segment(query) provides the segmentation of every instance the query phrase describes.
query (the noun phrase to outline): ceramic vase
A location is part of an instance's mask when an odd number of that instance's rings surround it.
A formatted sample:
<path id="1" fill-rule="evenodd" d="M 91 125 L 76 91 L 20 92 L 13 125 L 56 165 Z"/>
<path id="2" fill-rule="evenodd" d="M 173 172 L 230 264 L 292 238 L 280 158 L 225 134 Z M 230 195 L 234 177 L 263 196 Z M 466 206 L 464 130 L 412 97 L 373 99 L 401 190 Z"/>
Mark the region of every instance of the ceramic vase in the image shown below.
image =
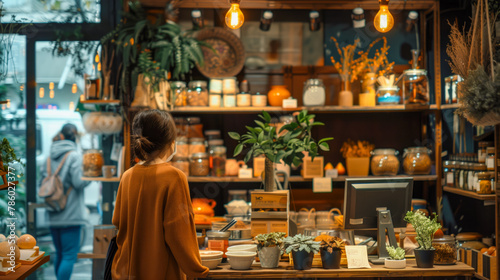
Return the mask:
<path id="1" fill-rule="evenodd" d="M 274 268 L 278 267 L 279 262 L 281 254 L 281 249 L 277 246 L 273 247 L 262 247 L 258 252 L 258 254 L 260 262 L 262 268 Z"/>
<path id="2" fill-rule="evenodd" d="M 283 100 L 289 98 L 291 95 L 290 90 L 289 92 L 285 85 L 274 85 L 268 93 L 268 98 L 270 107 L 271 106 L 277 106 L 281 107 L 282 105 Z"/>
<path id="3" fill-rule="evenodd" d="M 339 94 L 339 106 L 343 106 L 352 107 L 353 105 L 353 95 L 350 89 L 350 84 L 348 79 L 342 81 L 342 89 Z"/>

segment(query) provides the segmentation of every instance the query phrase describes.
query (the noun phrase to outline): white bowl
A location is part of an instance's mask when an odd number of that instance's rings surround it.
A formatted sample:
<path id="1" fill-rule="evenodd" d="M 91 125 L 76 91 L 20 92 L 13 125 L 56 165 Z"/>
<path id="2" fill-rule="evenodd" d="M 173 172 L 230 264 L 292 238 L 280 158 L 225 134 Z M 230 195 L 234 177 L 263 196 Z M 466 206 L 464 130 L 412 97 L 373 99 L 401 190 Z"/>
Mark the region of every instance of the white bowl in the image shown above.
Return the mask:
<path id="1" fill-rule="evenodd" d="M 212 260 L 222 258 L 223 253 L 222 251 L 206 250 L 201 250 L 200 252 L 200 256 L 202 260 Z"/>
<path id="2" fill-rule="evenodd" d="M 242 245 L 236 245 L 228 247 L 227 250 L 229 252 L 241 251 L 250 252 L 257 252 L 257 244 L 244 244 Z"/>
<path id="3" fill-rule="evenodd" d="M 241 270 L 249 270 L 257 254 L 256 252 L 238 251 L 228 251 L 226 254 L 229 263 L 232 269 Z"/>
<path id="4" fill-rule="evenodd" d="M 219 264 L 221 263 L 222 259 L 223 258 L 220 258 L 216 259 L 202 259 L 202 265 L 207 267 L 211 270 L 216 269 Z"/>
<path id="5" fill-rule="evenodd" d="M 226 208 L 226 209 L 229 215 L 245 215 L 247 214 L 250 207 L 249 205 L 229 205 L 227 204 L 223 206 Z"/>

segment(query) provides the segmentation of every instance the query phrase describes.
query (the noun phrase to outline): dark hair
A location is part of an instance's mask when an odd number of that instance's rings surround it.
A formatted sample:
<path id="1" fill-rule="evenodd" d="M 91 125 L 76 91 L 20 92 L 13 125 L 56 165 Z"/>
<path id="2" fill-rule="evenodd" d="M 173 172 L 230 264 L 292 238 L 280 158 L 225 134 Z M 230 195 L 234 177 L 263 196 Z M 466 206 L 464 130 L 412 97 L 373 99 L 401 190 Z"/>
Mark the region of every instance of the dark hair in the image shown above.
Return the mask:
<path id="1" fill-rule="evenodd" d="M 149 160 L 154 153 L 161 152 L 169 145 L 173 143 L 176 137 L 176 127 L 172 116 L 168 112 L 160 110 L 145 110 L 140 112 L 134 117 L 132 125 L 132 144 L 135 155 L 142 161 Z"/>
<path id="2" fill-rule="evenodd" d="M 60 134 L 61 133 L 64 138 L 64 140 L 68 140 L 74 142 L 76 142 L 76 138 L 78 133 L 77 131 L 77 127 L 75 125 L 68 123 L 62 127 Z"/>

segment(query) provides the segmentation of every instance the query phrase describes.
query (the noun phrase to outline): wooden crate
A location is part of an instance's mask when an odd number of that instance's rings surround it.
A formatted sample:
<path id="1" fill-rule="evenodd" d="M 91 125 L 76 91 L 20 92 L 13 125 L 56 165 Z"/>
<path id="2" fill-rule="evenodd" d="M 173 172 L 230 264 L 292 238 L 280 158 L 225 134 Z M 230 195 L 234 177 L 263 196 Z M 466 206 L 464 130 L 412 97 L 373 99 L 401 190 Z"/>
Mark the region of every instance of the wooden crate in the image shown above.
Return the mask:
<path id="1" fill-rule="evenodd" d="M 285 232 L 287 235 L 289 226 L 288 221 L 290 195 L 288 190 L 284 190 L 282 191 L 267 192 L 263 191 L 251 191 L 251 198 L 252 205 L 251 212 L 251 236 L 254 237 L 257 235 L 272 232 Z"/>
<path id="2" fill-rule="evenodd" d="M 492 256 L 485 254 L 481 254 L 480 251 L 472 249 L 466 249 L 460 248 L 459 252 L 460 260 L 466 264 L 472 266 L 474 269 L 476 274 L 480 276 L 485 279 L 498 280 L 497 273 L 498 269 L 496 256 Z"/>

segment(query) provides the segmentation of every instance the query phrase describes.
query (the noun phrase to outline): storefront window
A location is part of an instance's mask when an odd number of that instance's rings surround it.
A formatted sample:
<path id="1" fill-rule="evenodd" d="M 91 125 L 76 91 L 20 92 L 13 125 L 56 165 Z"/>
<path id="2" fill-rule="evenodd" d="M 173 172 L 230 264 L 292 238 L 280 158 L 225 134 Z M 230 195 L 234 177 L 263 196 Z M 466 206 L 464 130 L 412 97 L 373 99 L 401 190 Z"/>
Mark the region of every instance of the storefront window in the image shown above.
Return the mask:
<path id="1" fill-rule="evenodd" d="M 100 11 L 101 9 L 100 0 L 3 0 L 3 7 L 4 13 L 1 19 L 2 22 L 8 22 L 12 21 L 12 16 L 15 16 L 15 19 L 25 22 L 43 23 L 48 22 L 56 22 L 79 23 L 85 22 L 90 23 L 100 23 Z"/>

